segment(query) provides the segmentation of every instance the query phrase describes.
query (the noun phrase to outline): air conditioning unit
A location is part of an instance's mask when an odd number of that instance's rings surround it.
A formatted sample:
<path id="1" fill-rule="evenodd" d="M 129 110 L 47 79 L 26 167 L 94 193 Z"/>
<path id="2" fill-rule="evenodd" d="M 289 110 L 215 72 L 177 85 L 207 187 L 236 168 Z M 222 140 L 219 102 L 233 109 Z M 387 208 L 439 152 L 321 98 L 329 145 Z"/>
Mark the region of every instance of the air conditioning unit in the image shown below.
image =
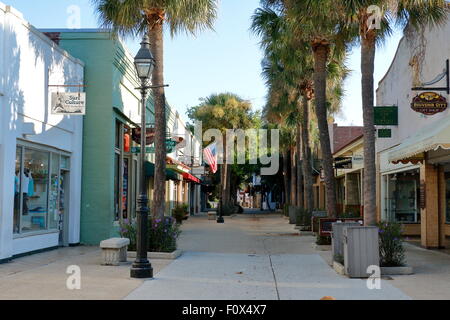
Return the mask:
<path id="1" fill-rule="evenodd" d="M 371 274 L 367 273 L 369 266 L 380 266 L 379 249 L 379 242 L 378 227 L 344 227 L 343 230 L 344 255 L 345 273 L 351 278 L 368 278 Z"/>

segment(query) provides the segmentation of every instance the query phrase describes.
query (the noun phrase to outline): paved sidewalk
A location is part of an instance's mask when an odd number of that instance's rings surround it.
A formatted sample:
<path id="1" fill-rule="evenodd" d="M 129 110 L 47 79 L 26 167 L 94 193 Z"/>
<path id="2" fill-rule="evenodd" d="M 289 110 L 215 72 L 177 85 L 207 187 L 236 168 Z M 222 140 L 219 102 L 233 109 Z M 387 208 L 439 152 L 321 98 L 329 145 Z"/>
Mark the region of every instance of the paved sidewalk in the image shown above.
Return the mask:
<path id="1" fill-rule="evenodd" d="M 203 218 L 193 218 L 184 226 L 180 246 L 185 252 L 183 256 L 168 266 L 159 273 L 155 280 L 147 281 L 129 295 L 126 299 L 142 299 L 201 300 L 205 299 L 220 300 L 242 300 L 253 299 L 270 300 L 307 299 L 318 300 L 325 296 L 332 296 L 338 299 L 409 299 L 409 297 L 386 281 L 382 281 L 382 290 L 368 290 L 365 280 L 346 278 L 335 273 L 326 262 L 329 258 L 329 253 L 323 252 L 319 254 L 312 247 L 315 238 L 308 236 L 299 236 L 292 225 L 278 215 L 260 215 L 250 216 L 239 215 L 232 218 L 226 218 L 226 223 L 222 225 Z"/>
<path id="2" fill-rule="evenodd" d="M 15 259 L 11 262 L 0 265 L 0 299 L 5 300 L 113 300 L 122 299 L 144 282 L 141 280 L 131 279 L 129 276 L 132 259 L 118 267 L 101 266 L 101 250 L 97 247 L 89 247 L 81 246 L 72 248 L 65 248 Z M 68 290 L 66 284 L 69 274 L 66 274 L 67 266 L 76 265 L 81 268 L 81 290 Z M 169 263 L 169 261 L 159 260 L 153 260 L 152 265 L 156 273 Z"/>

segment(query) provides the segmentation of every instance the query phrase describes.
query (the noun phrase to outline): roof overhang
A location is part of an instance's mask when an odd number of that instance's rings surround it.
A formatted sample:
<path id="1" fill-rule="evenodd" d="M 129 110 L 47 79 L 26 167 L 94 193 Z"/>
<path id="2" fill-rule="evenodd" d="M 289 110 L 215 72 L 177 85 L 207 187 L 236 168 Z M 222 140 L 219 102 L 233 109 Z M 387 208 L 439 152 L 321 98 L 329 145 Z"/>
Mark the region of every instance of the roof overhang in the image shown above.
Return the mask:
<path id="1" fill-rule="evenodd" d="M 396 163 L 411 163 L 416 164 L 425 160 L 425 152 L 435 151 L 439 149 L 450 150 L 450 115 L 447 116 L 423 128 L 416 133 L 405 140 L 399 145 L 391 150 L 388 155 L 389 162 Z"/>

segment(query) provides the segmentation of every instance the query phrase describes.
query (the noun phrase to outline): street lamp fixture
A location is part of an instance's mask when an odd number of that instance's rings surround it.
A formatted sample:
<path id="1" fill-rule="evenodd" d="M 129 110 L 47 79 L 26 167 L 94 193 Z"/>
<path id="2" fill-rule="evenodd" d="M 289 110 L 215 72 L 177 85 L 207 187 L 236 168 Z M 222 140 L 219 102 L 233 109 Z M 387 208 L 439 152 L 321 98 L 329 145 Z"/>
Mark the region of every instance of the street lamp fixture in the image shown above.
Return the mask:
<path id="1" fill-rule="evenodd" d="M 141 47 L 136 56 L 134 61 L 136 72 L 141 82 L 141 87 L 139 89 L 141 93 L 141 131 L 140 144 L 141 148 L 140 159 L 140 174 L 141 172 L 140 186 L 138 200 L 137 215 L 136 259 L 131 268 L 131 277 L 140 279 L 153 278 L 153 269 L 147 255 L 148 249 L 148 218 L 149 214 L 148 201 L 145 178 L 146 137 L 146 101 L 148 91 L 151 87 L 148 86 L 155 64 L 155 60 L 151 52 L 149 39 L 146 34 L 141 43 Z"/>

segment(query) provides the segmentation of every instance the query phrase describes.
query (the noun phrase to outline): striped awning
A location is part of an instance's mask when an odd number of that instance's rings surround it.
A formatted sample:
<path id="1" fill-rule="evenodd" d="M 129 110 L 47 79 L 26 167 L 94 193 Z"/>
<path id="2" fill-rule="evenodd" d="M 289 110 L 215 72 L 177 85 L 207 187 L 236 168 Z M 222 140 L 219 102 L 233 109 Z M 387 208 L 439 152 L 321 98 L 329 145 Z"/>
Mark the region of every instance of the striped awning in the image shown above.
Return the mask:
<path id="1" fill-rule="evenodd" d="M 406 139 L 399 145 L 390 151 L 388 157 L 389 162 L 396 163 L 409 163 L 407 162 L 417 163 L 423 160 L 426 152 L 435 151 L 441 148 L 442 149 L 450 150 L 450 114 L 421 129 L 415 134 Z"/>

